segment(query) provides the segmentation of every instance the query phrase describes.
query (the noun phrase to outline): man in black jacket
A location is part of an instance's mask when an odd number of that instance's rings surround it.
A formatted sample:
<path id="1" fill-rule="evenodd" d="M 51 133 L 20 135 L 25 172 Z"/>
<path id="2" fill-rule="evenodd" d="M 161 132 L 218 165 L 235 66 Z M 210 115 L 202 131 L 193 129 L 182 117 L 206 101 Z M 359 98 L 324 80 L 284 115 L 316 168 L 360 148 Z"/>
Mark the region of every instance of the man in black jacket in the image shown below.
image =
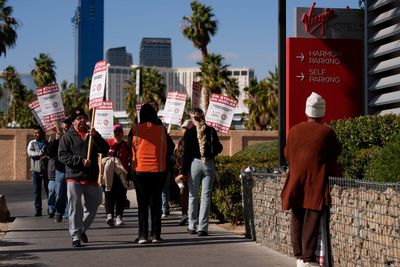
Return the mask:
<path id="1" fill-rule="evenodd" d="M 71 116 L 72 126 L 61 139 L 59 144 L 58 157 L 61 162 L 65 164 L 66 168 L 67 192 L 68 200 L 69 222 L 69 231 L 72 238 L 72 243 L 73 247 L 81 247 L 81 242 L 85 243 L 89 241 L 85 232 L 86 232 L 95 218 L 101 198 L 101 188 L 97 183 L 99 171 L 98 160 L 97 161 L 98 154 L 106 154 L 109 149 L 108 144 L 94 128 L 91 128 L 88 133 L 86 123 L 88 118 L 82 108 L 75 108 Z M 89 159 L 86 158 L 89 144 L 89 136 L 92 136 L 91 154 Z M 84 200 L 84 208 L 82 205 L 81 198 L 83 194 Z"/>

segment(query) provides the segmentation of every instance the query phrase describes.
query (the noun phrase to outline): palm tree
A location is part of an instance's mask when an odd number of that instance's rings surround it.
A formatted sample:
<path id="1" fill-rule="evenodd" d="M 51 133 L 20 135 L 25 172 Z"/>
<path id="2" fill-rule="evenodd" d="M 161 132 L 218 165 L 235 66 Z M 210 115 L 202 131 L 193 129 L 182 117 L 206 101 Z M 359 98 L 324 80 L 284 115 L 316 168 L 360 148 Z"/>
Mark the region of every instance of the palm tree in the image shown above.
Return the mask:
<path id="1" fill-rule="evenodd" d="M 2 87 L 7 91 L 10 97 L 10 105 L 12 109 L 12 120 L 16 122 L 16 111 L 18 107 L 19 102 L 18 101 L 20 96 L 24 97 L 22 93 L 21 95 L 22 88 L 23 86 L 15 69 L 13 66 L 9 66 L 4 69 L 4 71 L 0 74 L 0 78 L 2 78 L 4 82 L 3 83 Z"/>
<path id="2" fill-rule="evenodd" d="M 193 42 L 194 47 L 200 49 L 202 56 L 202 62 L 204 65 L 207 59 L 208 52 L 207 47 L 210 42 L 212 36 L 216 35 L 217 29 L 217 22 L 214 18 L 214 15 L 212 7 L 203 4 L 195 0 L 191 2 L 192 16 L 183 16 L 182 27 L 182 32 L 185 38 L 186 38 Z M 209 103 L 209 98 L 206 96 L 210 96 L 209 88 L 205 86 L 204 88 L 205 92 L 205 105 L 207 110 Z"/>
<path id="3" fill-rule="evenodd" d="M 35 97 L 33 93 L 26 88 L 21 82 L 18 74 L 13 66 L 9 66 L 0 74 L 0 78 L 4 81 L 2 86 L 8 93 L 10 97 L 10 107 L 8 108 L 12 110 L 12 118 L 8 114 L 8 119 L 18 122 L 24 128 L 33 126 L 35 122 L 34 118 L 30 111 L 28 107 L 28 103 L 32 101 Z"/>
<path id="4" fill-rule="evenodd" d="M 209 90 L 204 92 L 206 99 L 209 99 L 211 94 L 214 93 L 220 94 L 223 92 L 230 97 L 237 99 L 240 93 L 238 85 L 237 80 L 229 77 L 228 73 L 228 69 L 229 65 L 223 65 L 222 63 L 224 59 L 221 55 L 215 54 L 208 54 L 205 62 L 199 62 L 198 64 L 200 67 L 200 72 L 198 75 L 201 85 L 205 88 L 209 88 Z M 208 108 L 208 103 L 206 107 Z"/>
<path id="5" fill-rule="evenodd" d="M 249 118 L 246 124 L 246 129 L 258 130 L 262 130 L 277 129 L 278 125 L 278 75 L 277 68 L 275 68 L 275 72 L 273 73 L 269 70 L 269 76 L 265 79 L 259 82 L 255 79 L 250 81 L 250 86 L 244 89 L 246 93 L 247 97 L 244 101 L 249 110 Z"/>
<path id="6" fill-rule="evenodd" d="M 62 81 L 61 86 L 61 95 L 64 106 L 64 108 L 67 114 L 71 114 L 73 108 L 77 107 L 81 107 L 86 111 L 84 112 L 88 112 L 88 106 L 90 87 L 91 80 L 90 78 L 86 78 L 82 84 L 81 87 L 81 91 L 76 88 L 75 84 L 72 83 L 68 84 L 67 80 Z"/>
<path id="7" fill-rule="evenodd" d="M 166 86 L 163 80 L 164 79 L 157 69 L 153 68 L 142 68 L 142 96 L 141 103 L 153 103 L 157 110 L 161 107 L 160 106 L 165 104 L 166 96 Z M 136 103 L 137 105 L 138 101 L 136 94 L 136 69 L 134 69 L 129 80 L 124 83 L 124 90 L 128 93 L 125 99 L 127 109 L 128 117 L 134 124 L 137 120 Z"/>
<path id="8" fill-rule="evenodd" d="M 49 85 L 56 82 L 55 63 L 53 59 L 52 59 L 50 55 L 42 53 L 41 52 L 38 58 L 34 58 L 35 63 L 35 67 L 31 72 L 32 75 L 35 83 L 38 88 Z"/>
<path id="9" fill-rule="evenodd" d="M 11 48 L 14 47 L 17 38 L 17 34 L 16 31 L 15 31 L 19 24 L 16 19 L 12 17 L 13 9 L 12 7 L 6 5 L 7 0 L 0 0 L 0 58 L 2 54 L 6 55 L 6 52 L 7 48 Z"/>

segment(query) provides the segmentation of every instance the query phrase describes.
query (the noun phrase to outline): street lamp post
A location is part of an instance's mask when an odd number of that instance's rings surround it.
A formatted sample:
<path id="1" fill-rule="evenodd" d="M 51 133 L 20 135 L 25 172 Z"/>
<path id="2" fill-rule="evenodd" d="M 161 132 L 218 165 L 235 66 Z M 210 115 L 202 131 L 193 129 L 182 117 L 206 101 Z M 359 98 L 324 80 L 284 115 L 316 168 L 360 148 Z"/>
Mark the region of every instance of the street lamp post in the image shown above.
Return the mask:
<path id="1" fill-rule="evenodd" d="M 283 152 L 286 144 L 286 0 L 278 0 L 278 81 L 278 89 L 279 103 L 278 107 L 279 119 L 278 144 L 279 142 L 279 162 L 280 166 L 286 166 L 286 160 Z"/>

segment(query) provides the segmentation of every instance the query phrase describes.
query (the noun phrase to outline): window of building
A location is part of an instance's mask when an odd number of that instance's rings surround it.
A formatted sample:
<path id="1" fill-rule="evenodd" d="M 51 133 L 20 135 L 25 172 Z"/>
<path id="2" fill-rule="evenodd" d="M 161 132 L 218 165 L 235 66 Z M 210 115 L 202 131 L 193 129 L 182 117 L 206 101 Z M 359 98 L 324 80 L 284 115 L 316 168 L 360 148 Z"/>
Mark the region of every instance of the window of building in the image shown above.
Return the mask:
<path id="1" fill-rule="evenodd" d="M 239 76 L 240 75 L 240 71 L 234 71 L 233 74 L 235 76 Z"/>
<path id="2" fill-rule="evenodd" d="M 108 72 L 109 70 L 109 73 L 114 73 L 114 69 L 113 68 L 109 68 Z"/>
<path id="3" fill-rule="evenodd" d="M 247 76 L 247 71 L 241 71 L 241 76 Z"/>
<path id="4" fill-rule="evenodd" d="M 117 69 L 114 71 L 118 74 L 121 74 L 121 69 Z"/>

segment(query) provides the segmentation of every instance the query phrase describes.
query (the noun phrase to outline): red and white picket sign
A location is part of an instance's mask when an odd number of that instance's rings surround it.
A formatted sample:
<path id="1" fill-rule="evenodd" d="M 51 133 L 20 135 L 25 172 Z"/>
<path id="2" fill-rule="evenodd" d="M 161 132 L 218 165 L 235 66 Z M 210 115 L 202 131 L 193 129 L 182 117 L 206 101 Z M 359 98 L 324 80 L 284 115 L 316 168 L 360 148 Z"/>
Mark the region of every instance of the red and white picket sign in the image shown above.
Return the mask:
<path id="1" fill-rule="evenodd" d="M 97 62 L 95 66 L 92 78 L 90 90 L 89 103 L 89 109 L 95 108 L 101 106 L 103 102 L 103 99 L 105 90 L 106 78 L 107 68 L 107 64 L 106 60 L 102 60 L 98 62 Z"/>
<path id="2" fill-rule="evenodd" d="M 113 105 L 112 101 L 103 101 L 102 105 L 97 107 L 96 110 L 95 120 L 94 123 L 94 127 L 104 139 L 108 139 L 113 138 Z"/>
<path id="3" fill-rule="evenodd" d="M 47 131 L 54 127 L 54 123 L 53 122 L 45 124 L 44 123 L 42 117 L 39 101 L 38 100 L 34 100 L 28 104 L 28 106 L 38 124 L 46 131 Z"/>
<path id="4" fill-rule="evenodd" d="M 164 107 L 163 116 L 163 121 L 168 124 L 172 124 L 179 125 L 181 124 L 183 114 L 186 102 L 186 94 L 181 93 L 177 92 L 168 92 L 166 102 Z"/>
<path id="5" fill-rule="evenodd" d="M 218 132 L 227 133 L 229 132 L 230 127 L 233 117 L 238 101 L 229 97 L 217 94 L 212 94 L 207 112 L 205 118 L 207 125 L 214 127 Z"/>
<path id="6" fill-rule="evenodd" d="M 62 119 L 65 117 L 65 112 L 64 107 L 62 102 L 61 93 L 59 89 L 57 84 L 53 84 L 51 85 L 42 87 L 36 89 L 36 93 L 39 105 L 40 105 L 42 119 L 44 125 L 48 124 L 48 123 Z"/>

